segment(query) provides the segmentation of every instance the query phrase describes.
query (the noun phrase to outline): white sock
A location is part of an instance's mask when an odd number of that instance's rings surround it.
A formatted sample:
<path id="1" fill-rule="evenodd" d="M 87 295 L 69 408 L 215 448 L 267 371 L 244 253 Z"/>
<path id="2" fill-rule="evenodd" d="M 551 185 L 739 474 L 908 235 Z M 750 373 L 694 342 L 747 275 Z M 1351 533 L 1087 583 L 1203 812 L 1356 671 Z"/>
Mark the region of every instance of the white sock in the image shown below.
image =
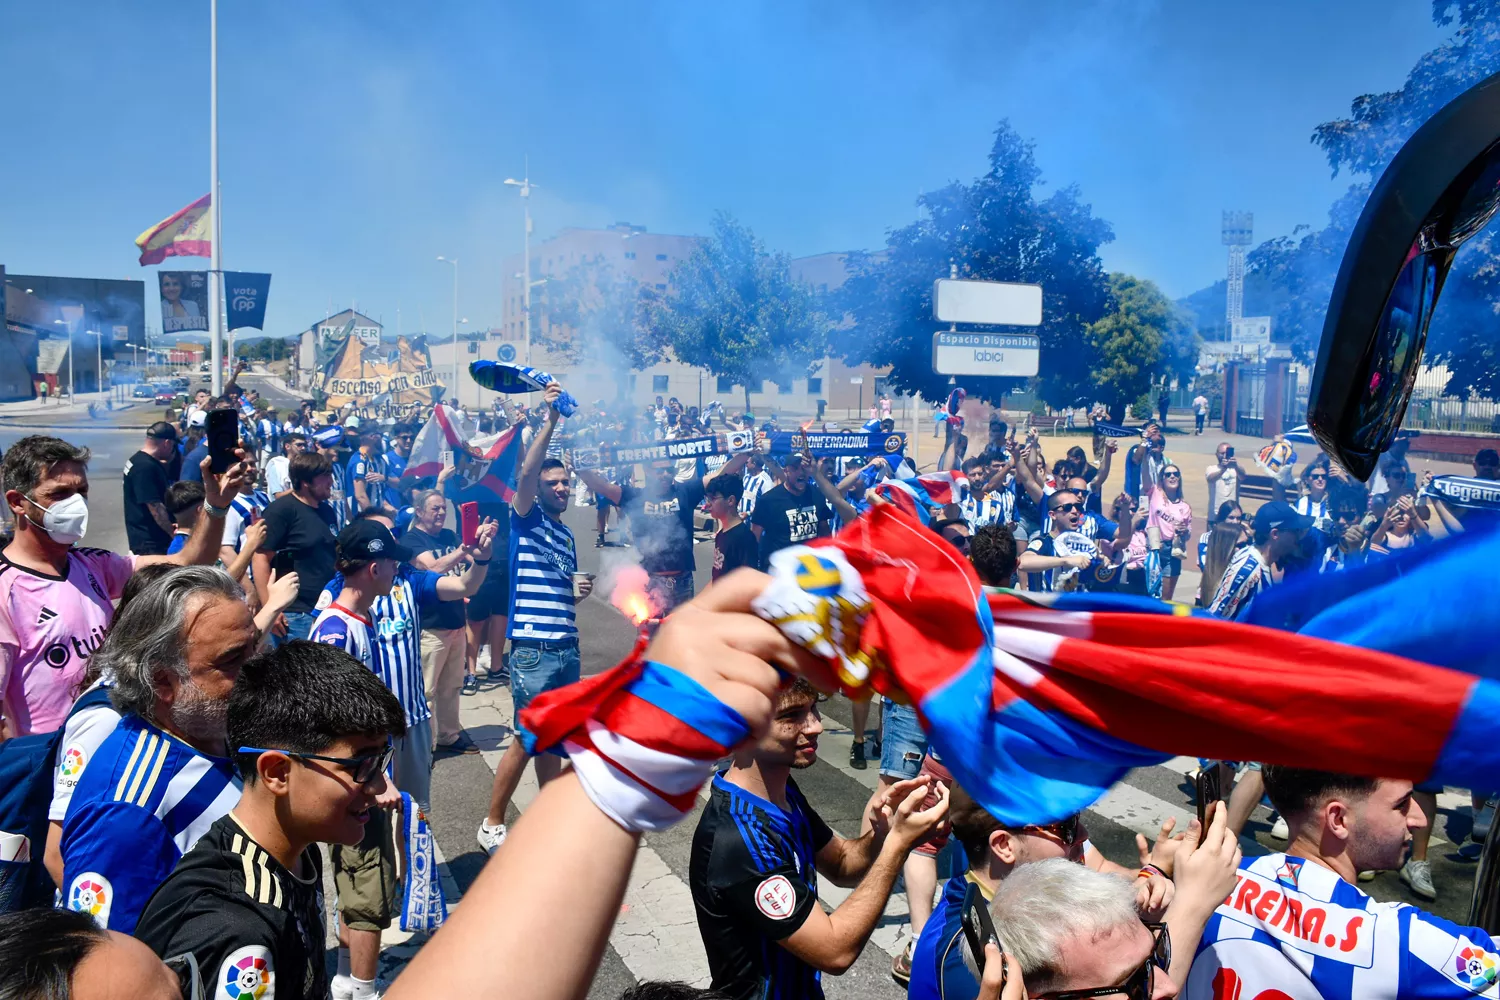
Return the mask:
<path id="1" fill-rule="evenodd" d="M 337 975 L 346 977 L 350 977 L 352 973 L 350 954 L 348 947 L 340 946 L 337 951 Z"/>
<path id="2" fill-rule="evenodd" d="M 369 1000 L 377 995 L 376 985 L 374 980 L 362 980 L 357 978 L 351 977 L 353 985 L 353 1000 Z"/>

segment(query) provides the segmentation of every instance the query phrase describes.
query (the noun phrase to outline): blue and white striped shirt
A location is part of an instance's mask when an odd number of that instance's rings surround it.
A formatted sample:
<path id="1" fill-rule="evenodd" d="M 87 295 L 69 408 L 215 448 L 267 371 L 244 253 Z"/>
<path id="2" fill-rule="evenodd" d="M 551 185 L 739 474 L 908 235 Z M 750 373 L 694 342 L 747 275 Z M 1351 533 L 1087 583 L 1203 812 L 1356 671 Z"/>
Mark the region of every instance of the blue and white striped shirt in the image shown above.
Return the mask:
<path id="1" fill-rule="evenodd" d="M 740 516 L 747 519 L 753 512 L 760 496 L 768 490 L 774 487 L 775 483 L 771 476 L 763 470 L 759 473 L 752 474 L 747 471 L 743 475 L 743 491 L 740 503 Z"/>
<path id="2" fill-rule="evenodd" d="M 69 909 L 90 913 L 102 927 L 130 934 L 151 895 L 198 839 L 239 800 L 241 783 L 230 760 L 208 756 L 137 716 L 126 715 L 100 746 L 73 791 L 63 823 L 61 845 L 64 870 L 63 903 Z"/>
<path id="3" fill-rule="evenodd" d="M 236 553 L 241 550 L 245 529 L 253 515 L 258 515 L 270 502 L 270 498 L 265 491 L 256 490 L 250 494 L 237 495 L 231 502 L 229 511 L 226 516 L 223 532 L 222 545 L 232 546 Z"/>
<path id="4" fill-rule="evenodd" d="M 513 512 L 511 519 L 509 565 L 512 584 L 508 629 L 509 639 L 560 640 L 577 639 L 572 575 L 577 569 L 576 548 L 571 530 L 560 521 L 547 517 L 538 503 L 524 516 Z"/>
<path id="5" fill-rule="evenodd" d="M 961 507 L 972 531 L 980 527 L 992 524 L 1005 525 L 1015 520 L 1015 498 L 1014 487 L 986 493 L 981 499 L 971 493 L 962 501 Z"/>
<path id="6" fill-rule="evenodd" d="M 1272 583 L 1270 570 L 1259 550 L 1253 545 L 1247 545 L 1237 551 L 1225 572 L 1224 577 L 1216 591 L 1208 610 L 1215 615 L 1232 620 L 1239 618 L 1256 595 Z"/>
<path id="7" fill-rule="evenodd" d="M 389 594 L 375 599 L 368 612 L 372 670 L 393 693 L 402 706 L 408 728 L 417 725 L 432 717 L 425 695 L 420 654 L 421 608 L 424 604 L 430 607 L 438 600 L 437 585 L 442 575 L 401 563 Z M 336 574 L 325 588 L 317 604 L 320 610 L 330 606 L 344 586 L 343 574 Z"/>

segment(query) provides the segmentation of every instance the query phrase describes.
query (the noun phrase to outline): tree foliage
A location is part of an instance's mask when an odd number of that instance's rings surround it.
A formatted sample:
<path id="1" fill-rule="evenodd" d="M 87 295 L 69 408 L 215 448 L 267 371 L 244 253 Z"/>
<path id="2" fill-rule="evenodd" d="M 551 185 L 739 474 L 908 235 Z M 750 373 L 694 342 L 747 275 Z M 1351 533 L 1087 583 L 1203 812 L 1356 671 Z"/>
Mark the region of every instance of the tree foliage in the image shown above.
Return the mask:
<path id="1" fill-rule="evenodd" d="M 1350 116 L 1318 125 L 1311 139 L 1324 151 L 1334 175 L 1347 174 L 1353 183 L 1331 208 L 1325 228 L 1271 240 L 1257 247 L 1248 257 L 1249 272 L 1267 279 L 1281 294 L 1273 318 L 1279 339 L 1285 338 L 1300 357 L 1309 361 L 1315 353 L 1343 251 L 1376 180 L 1408 138 L 1438 110 L 1461 93 L 1500 70 L 1500 0 L 1433 0 L 1432 14 L 1436 24 L 1457 26 L 1450 40 L 1420 57 L 1400 91 L 1362 95 L 1352 102 Z M 1496 391 L 1500 386 L 1493 330 L 1495 315 L 1500 309 L 1499 246 L 1483 235 L 1461 249 L 1432 325 L 1428 361 L 1447 361 L 1453 374 L 1449 392 Z"/>
<path id="2" fill-rule="evenodd" d="M 668 349 L 662 332 L 650 321 L 655 294 L 627 275 L 617 274 L 607 262 L 597 260 L 578 263 L 562 277 L 547 280 L 545 302 L 546 323 L 533 327 L 537 340 L 554 353 L 562 355 L 575 366 L 593 366 L 617 372 L 638 371 L 664 360 Z"/>
<path id="3" fill-rule="evenodd" d="M 1122 419 L 1127 407 L 1164 376 L 1186 377 L 1192 373 L 1198 354 L 1198 339 L 1187 316 L 1152 282 L 1119 272 L 1109 274 L 1110 311 L 1089 327 L 1089 341 L 1098 358 L 1092 373 L 1093 389 L 1091 398 L 1106 403 L 1114 420 Z"/>
<path id="4" fill-rule="evenodd" d="M 932 336 L 940 327 L 933 319 L 932 292 L 935 279 L 949 276 L 951 263 L 962 278 L 1039 283 L 1044 290 L 1040 367 L 1037 383 L 1043 400 L 1059 406 L 1083 402 L 1094 388 L 1091 371 L 1097 355 L 1089 339 L 1089 325 L 1105 315 L 1109 290 L 1097 250 L 1114 237 L 1109 223 L 1095 217 L 1075 186 L 1065 187 L 1040 200 L 1035 191 L 1044 184 L 1032 147 L 1003 120 L 996 130 L 987 173 L 968 184 L 956 182 L 917 198 L 923 217 L 889 233 L 883 251 L 849 255 L 850 276 L 836 297 L 850 321 L 834 333 L 834 349 L 851 364 L 892 365 L 891 386 L 937 399 L 948 394 L 948 378 L 932 371 Z M 1024 379 L 964 376 L 962 382 L 969 394 L 997 403 L 1004 393 L 1024 388 Z"/>
<path id="5" fill-rule="evenodd" d="M 651 320 L 680 362 L 703 368 L 744 388 L 747 411 L 750 391 L 757 391 L 763 381 L 809 376 L 826 355 L 830 322 L 821 310 L 811 287 L 792 278 L 787 254 L 767 252 L 749 229 L 721 211 L 714 219 L 711 233 L 672 273 L 668 291 L 651 303 Z"/>

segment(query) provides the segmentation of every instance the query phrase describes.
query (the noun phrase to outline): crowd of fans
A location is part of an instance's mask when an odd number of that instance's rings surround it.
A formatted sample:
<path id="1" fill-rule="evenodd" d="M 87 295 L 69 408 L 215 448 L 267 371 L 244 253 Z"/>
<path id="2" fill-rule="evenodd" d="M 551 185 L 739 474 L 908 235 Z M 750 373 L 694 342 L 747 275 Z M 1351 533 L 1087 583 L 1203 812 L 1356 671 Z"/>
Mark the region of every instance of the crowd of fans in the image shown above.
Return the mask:
<path id="1" fill-rule="evenodd" d="M 605 467 L 571 461 L 583 451 L 748 431 L 764 445 L 777 424 L 662 400 L 634 413 L 598 406 L 563 423 L 555 381 L 536 406 L 476 414 L 481 435 L 519 426 L 523 449 L 509 497 L 480 494 L 454 463 L 426 480 L 406 473 L 422 414 L 400 423 L 275 413 L 235 387 L 148 428 L 123 477 L 127 556 L 87 546 L 89 453 L 53 436 L 23 437 L 4 454 L 0 474 L 15 533 L 0 552 L 0 766 L 30 752 L 41 841 L 1 881 L 0 1000 L 127 995 L 168 998 L 580 997 L 587 991 L 619 907 L 642 827 L 600 809 L 558 755 L 529 753 L 518 715 L 537 696 L 580 680 L 578 604 L 592 593 L 566 516 L 571 502 L 596 506 L 596 545 L 629 549 L 642 568 L 653 634 L 645 655 L 745 719 L 751 734 L 712 775 L 692 840 L 688 879 L 713 987 L 642 983 L 630 1000 L 812 998 L 859 957 L 899 883 L 908 895 L 910 943 L 891 971 L 914 998 L 1235 997 L 1300 978 L 1324 996 L 1469 996 L 1429 953 L 1460 936 L 1488 956 L 1489 938 L 1400 904 L 1376 904 L 1356 886 L 1363 874 L 1395 869 L 1418 896 L 1435 898 L 1425 854 L 1437 790 L 1406 783 L 1244 763 L 1228 800 L 1180 832 L 1170 822 L 1132 858 L 1105 859 L 1077 815 L 1041 826 L 1006 827 L 952 780 L 910 705 L 854 703 L 851 767 L 880 769 L 857 832 L 835 835 L 795 778 L 817 760 L 825 670 L 749 610 L 774 552 L 836 532 L 887 498 L 881 483 L 918 478 L 902 455 L 819 457 L 803 446 L 646 463 Z M 1018 437 L 996 416 L 977 455 L 948 411 L 944 466 L 962 474 L 952 500 L 922 511 L 931 530 L 971 562 L 984 587 L 1040 594 L 1084 588 L 1174 598 L 1185 564 L 1202 574 L 1195 600 L 1208 614 L 1237 618 L 1259 592 L 1294 573 L 1329 573 L 1462 529 L 1462 514 L 1420 494 L 1400 448 L 1387 455 L 1369 489 L 1324 457 L 1267 477 L 1271 498 L 1249 511 L 1241 499 L 1256 482 L 1224 444 L 1205 473 L 1211 516 L 1196 540 L 1183 476 L 1156 421 L 1127 447 L 1105 434 L 1049 463 L 1035 432 Z M 393 984 L 379 980 L 380 935 L 400 913 L 400 816 L 430 813 L 434 757 L 479 752 L 459 721 L 462 694 L 481 671 L 510 684 L 518 734 L 499 761 L 477 841 L 492 857 L 455 911 Z M 1244 860 L 1237 836 L 1263 794 L 1278 812 L 1287 852 Z M 222 407 L 242 413 L 237 461 L 215 474 L 203 435 L 207 414 Z M 700 518 L 714 526 L 711 586 L 700 592 L 693 553 Z M 528 762 L 543 790 L 511 830 L 506 815 Z M 339 950 L 329 974 L 322 878 L 331 864 Z M 449 526 L 449 504 L 480 500 L 481 527 L 467 540 Z M 989 912 L 999 940 L 972 947 L 973 908 Z M 1349 994 L 1341 950 L 1358 961 L 1372 988 Z M 853 891 L 831 911 L 818 900 L 818 876 Z M 1475 459 L 1477 477 L 1500 479 L 1500 459 L 1490 450 Z M 890 432 L 888 404 L 863 429 Z M 1248 940 L 1272 944 L 1243 962 Z"/>

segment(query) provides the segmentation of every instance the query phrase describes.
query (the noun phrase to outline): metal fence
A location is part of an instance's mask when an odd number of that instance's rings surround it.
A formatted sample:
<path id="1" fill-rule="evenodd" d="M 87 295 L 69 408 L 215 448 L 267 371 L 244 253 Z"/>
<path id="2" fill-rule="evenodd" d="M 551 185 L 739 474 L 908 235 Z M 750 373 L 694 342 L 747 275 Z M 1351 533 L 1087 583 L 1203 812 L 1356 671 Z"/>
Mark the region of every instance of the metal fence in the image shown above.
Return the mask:
<path id="1" fill-rule="evenodd" d="M 1486 433 L 1500 433 L 1500 402 L 1475 396 L 1444 395 L 1443 391 L 1450 375 L 1445 367 L 1424 368 L 1419 371 L 1409 406 L 1403 424 L 1406 428 L 1416 429 Z"/>

